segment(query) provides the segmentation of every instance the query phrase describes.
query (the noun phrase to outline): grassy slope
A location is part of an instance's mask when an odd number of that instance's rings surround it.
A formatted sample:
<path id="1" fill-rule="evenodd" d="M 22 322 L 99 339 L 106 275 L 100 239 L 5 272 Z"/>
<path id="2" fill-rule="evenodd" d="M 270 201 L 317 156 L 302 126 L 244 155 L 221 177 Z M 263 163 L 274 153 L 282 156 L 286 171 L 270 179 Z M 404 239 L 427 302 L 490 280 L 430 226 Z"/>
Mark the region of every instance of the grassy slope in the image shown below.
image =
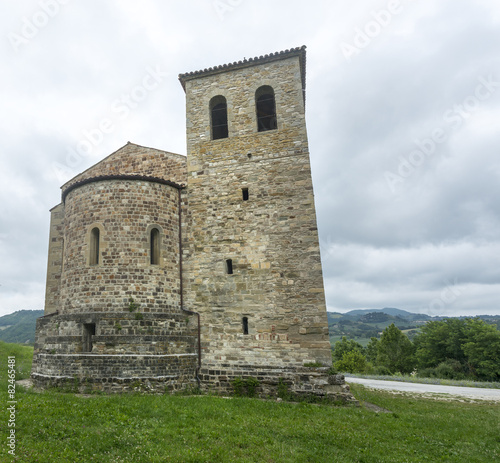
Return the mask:
<path id="1" fill-rule="evenodd" d="M 377 414 L 365 408 L 337 407 L 270 402 L 253 399 L 228 399 L 206 396 L 96 396 L 84 397 L 54 392 L 36 393 L 18 390 L 17 433 L 17 461 L 7 457 L 5 444 L 0 450 L 0 461 L 47 462 L 225 462 L 411 462 L 428 461 L 485 462 L 500 460 L 500 439 L 498 433 L 500 421 L 500 405 L 445 402 L 400 397 L 356 387 L 354 391 L 357 397 L 388 409 L 393 413 Z M 6 370 L 6 344 L 0 344 L 2 367 Z M 20 366 L 29 355 L 16 350 Z M 5 375 L 1 375 L 0 389 L 6 391 Z M 0 439 L 5 443 L 5 427 L 1 426 Z"/>
<path id="2" fill-rule="evenodd" d="M 44 310 L 22 310 L 0 317 L 0 340 L 9 343 L 21 343 L 34 344 L 35 336 L 36 319 L 44 314 Z"/>

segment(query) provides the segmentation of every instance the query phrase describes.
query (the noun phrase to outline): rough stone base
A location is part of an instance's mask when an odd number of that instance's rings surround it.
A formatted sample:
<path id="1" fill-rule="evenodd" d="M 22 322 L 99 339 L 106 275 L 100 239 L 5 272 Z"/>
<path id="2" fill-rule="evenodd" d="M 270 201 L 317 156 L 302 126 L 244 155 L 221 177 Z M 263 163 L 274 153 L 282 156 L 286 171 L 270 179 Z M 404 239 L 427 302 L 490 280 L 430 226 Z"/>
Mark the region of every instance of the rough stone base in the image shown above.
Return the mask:
<path id="1" fill-rule="evenodd" d="M 105 392 L 106 393 L 127 393 L 131 392 L 152 393 L 162 394 L 195 389 L 197 388 L 197 383 L 195 379 L 184 378 L 181 382 L 178 377 L 174 379 L 157 377 L 105 378 L 98 379 L 94 378 L 74 378 L 61 376 L 59 377 L 32 374 L 32 378 L 33 386 L 38 389 L 46 389 L 55 388 L 65 391 L 80 393 Z"/>
<path id="2" fill-rule="evenodd" d="M 200 377 L 202 390 L 214 393 L 230 395 L 234 393 L 234 381 L 237 377 L 244 381 L 251 378 L 256 379 L 259 383 L 255 390 L 256 396 L 263 398 L 271 398 L 278 397 L 285 389 L 291 396 L 300 397 L 311 397 L 322 398 L 330 402 L 340 402 L 346 404 L 359 404 L 351 393 L 349 387 L 345 382 L 343 375 L 328 375 L 328 368 L 314 368 L 300 367 L 292 368 L 288 367 L 284 368 L 255 366 L 248 366 L 214 365 L 213 367 L 205 366 L 200 370 Z"/>
<path id="3" fill-rule="evenodd" d="M 34 354 L 34 367 L 31 374 L 35 387 L 43 389 L 54 387 L 82 392 L 100 391 L 113 392 L 171 392 L 198 387 L 195 377 L 197 354 L 157 355 L 106 355 L 84 354 Z"/>

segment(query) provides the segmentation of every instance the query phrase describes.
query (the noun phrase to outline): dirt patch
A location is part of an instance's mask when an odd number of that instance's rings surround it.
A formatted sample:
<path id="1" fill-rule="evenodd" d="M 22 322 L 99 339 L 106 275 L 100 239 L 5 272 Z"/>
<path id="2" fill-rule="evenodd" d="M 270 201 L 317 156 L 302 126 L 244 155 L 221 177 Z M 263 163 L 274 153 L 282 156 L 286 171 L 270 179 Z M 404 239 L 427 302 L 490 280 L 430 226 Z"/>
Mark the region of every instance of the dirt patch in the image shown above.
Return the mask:
<path id="1" fill-rule="evenodd" d="M 33 381 L 29 378 L 27 379 L 25 379 L 16 381 L 16 384 L 29 389 L 34 387 Z"/>

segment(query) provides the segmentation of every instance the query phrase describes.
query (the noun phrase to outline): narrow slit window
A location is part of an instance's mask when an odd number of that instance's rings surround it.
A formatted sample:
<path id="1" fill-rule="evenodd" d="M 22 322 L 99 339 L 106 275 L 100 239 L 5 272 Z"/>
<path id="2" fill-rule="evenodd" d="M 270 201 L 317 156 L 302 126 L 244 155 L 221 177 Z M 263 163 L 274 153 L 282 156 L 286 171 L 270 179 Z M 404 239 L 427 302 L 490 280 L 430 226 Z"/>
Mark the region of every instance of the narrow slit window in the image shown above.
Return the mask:
<path id="1" fill-rule="evenodd" d="M 273 130 L 277 128 L 276 108 L 274 90 L 269 86 L 263 86 L 258 89 L 256 93 L 256 102 L 257 124 L 259 132 Z"/>
<path id="2" fill-rule="evenodd" d="M 233 263 L 232 259 L 227 259 L 226 262 L 226 273 L 229 274 L 233 274 Z"/>
<path id="3" fill-rule="evenodd" d="M 150 265 L 159 265 L 160 257 L 160 234 L 158 228 L 152 228 L 150 235 Z"/>
<path id="4" fill-rule="evenodd" d="M 248 317 L 243 317 L 242 319 L 243 333 L 244 335 L 248 335 L 249 334 L 248 327 Z"/>
<path id="5" fill-rule="evenodd" d="M 225 97 L 221 96 L 217 96 L 212 99 L 210 103 L 211 123 L 212 139 L 215 140 L 219 139 L 228 138 L 228 126 L 227 107 L 227 103 Z"/>
<path id="6" fill-rule="evenodd" d="M 95 336 L 96 331 L 96 327 L 95 323 L 90 323 L 92 324 L 85 324 L 83 325 L 84 329 L 83 338 L 83 352 L 92 352 L 93 345 L 93 341 L 92 337 Z"/>
<path id="7" fill-rule="evenodd" d="M 249 197 L 249 189 L 247 188 L 242 188 L 242 197 L 243 201 L 248 201 Z"/>
<path id="8" fill-rule="evenodd" d="M 99 265 L 100 241 L 100 229 L 96 227 L 92 229 L 90 239 L 90 252 L 89 265 Z"/>

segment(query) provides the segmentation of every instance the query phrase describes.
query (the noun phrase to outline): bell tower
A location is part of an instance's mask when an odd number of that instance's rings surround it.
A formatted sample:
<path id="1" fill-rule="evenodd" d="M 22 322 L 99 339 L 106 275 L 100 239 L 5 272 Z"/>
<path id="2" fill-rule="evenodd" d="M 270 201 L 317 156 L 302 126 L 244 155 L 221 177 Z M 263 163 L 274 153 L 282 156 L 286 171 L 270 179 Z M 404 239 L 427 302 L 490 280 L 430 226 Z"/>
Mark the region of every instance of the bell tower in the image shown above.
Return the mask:
<path id="1" fill-rule="evenodd" d="M 331 366 L 331 356 L 305 119 L 305 46 L 226 65 L 180 75 L 179 79 L 186 93 L 188 187 L 184 247 L 184 280 L 186 308 L 200 313 L 201 327 L 202 363 L 204 368 L 245 372 L 243 368 L 295 368 L 313 362 Z"/>

